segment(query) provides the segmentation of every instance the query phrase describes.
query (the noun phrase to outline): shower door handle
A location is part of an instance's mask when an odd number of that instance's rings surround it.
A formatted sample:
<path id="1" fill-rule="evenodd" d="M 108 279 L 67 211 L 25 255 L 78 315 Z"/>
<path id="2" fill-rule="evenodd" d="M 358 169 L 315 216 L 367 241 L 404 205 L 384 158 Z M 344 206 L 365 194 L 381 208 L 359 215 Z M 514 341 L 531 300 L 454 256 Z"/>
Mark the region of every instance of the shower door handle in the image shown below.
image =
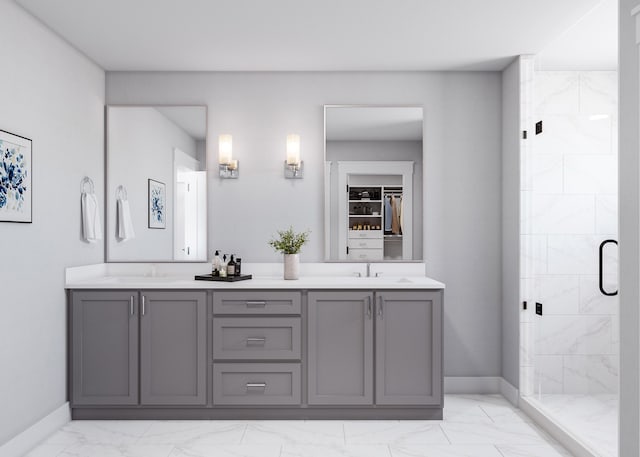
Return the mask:
<path id="1" fill-rule="evenodd" d="M 607 244 L 612 243 L 618 245 L 617 240 L 609 239 L 602 242 L 599 247 L 599 288 L 601 293 L 606 296 L 615 296 L 618 294 L 618 290 L 611 292 L 607 292 L 604 288 L 604 275 L 603 273 L 604 249 Z"/>

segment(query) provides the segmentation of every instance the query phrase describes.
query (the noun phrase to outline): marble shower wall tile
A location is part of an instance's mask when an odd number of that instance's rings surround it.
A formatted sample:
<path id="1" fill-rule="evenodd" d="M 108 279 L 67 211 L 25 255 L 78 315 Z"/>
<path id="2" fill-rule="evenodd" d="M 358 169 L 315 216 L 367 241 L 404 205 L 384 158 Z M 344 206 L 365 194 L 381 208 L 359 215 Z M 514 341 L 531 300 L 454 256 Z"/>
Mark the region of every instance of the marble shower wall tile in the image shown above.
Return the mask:
<path id="1" fill-rule="evenodd" d="M 609 195 L 596 195 L 596 233 L 601 234 L 613 234 L 618 233 L 618 197 L 614 194 Z"/>
<path id="2" fill-rule="evenodd" d="M 617 355 L 595 355 L 579 356 L 564 356 L 564 385 L 565 393 L 576 394 L 594 394 L 613 393 L 617 392 L 618 388 L 619 364 Z"/>
<path id="3" fill-rule="evenodd" d="M 531 164 L 531 170 L 526 177 L 528 190 L 541 190 L 545 193 L 553 194 L 554 193 L 559 194 L 563 192 L 563 170 L 564 164 L 562 155 L 558 154 L 537 153 L 532 155 Z"/>
<path id="4" fill-rule="evenodd" d="M 535 277 L 535 275 L 546 274 L 548 271 L 548 244 L 546 235 L 521 235 L 521 253 L 520 257 L 521 261 L 521 276 L 527 278 Z"/>
<path id="5" fill-rule="evenodd" d="M 543 132 L 533 138 L 533 150 L 535 155 L 542 154 L 551 154 L 555 155 L 572 154 L 586 155 L 595 154 L 613 155 L 612 142 L 612 122 L 610 118 L 596 118 L 588 115 L 570 114 L 557 114 L 551 115 L 539 114 L 539 118 L 543 123 Z"/>
<path id="6" fill-rule="evenodd" d="M 612 353 L 612 316 L 596 316 L 584 315 L 562 316 L 544 315 L 536 327 L 536 354 L 541 355 L 599 355 Z"/>
<path id="7" fill-rule="evenodd" d="M 564 192 L 568 194 L 616 194 L 618 185 L 617 179 L 618 167 L 616 155 L 595 154 L 591 155 L 573 154 L 564 154 Z"/>
<path id="8" fill-rule="evenodd" d="M 533 234 L 593 234 L 595 230 L 595 200 L 593 195 L 535 194 L 532 199 L 531 229 Z"/>
<path id="9" fill-rule="evenodd" d="M 592 275 L 598 273 L 598 249 L 599 245 L 602 240 L 602 236 L 588 235 L 548 235 L 548 249 L 547 253 L 548 257 L 548 274 L 579 274 Z"/>
<path id="10" fill-rule="evenodd" d="M 539 275 L 534 280 L 538 300 L 544 304 L 544 308 L 545 315 L 572 314 L 578 314 L 579 309 L 580 277 L 576 275 Z"/>
<path id="11" fill-rule="evenodd" d="M 590 71 L 579 73 L 579 90 L 580 112 L 590 114 L 608 114 L 613 115 L 617 114 L 618 102 L 618 91 L 617 72 L 613 71 Z"/>
<path id="12" fill-rule="evenodd" d="M 534 108 L 534 112 L 538 115 L 578 113 L 579 105 L 579 85 L 580 81 L 578 72 L 566 71 L 545 71 L 545 72 L 535 72 L 534 93 L 535 101 Z"/>
<path id="13" fill-rule="evenodd" d="M 535 387 L 536 391 L 546 394 L 554 394 L 563 393 L 564 388 L 563 369 L 563 355 L 537 355 L 535 358 Z"/>
<path id="14" fill-rule="evenodd" d="M 606 296 L 601 293 L 599 289 L 599 275 L 580 276 L 579 311 L 582 314 L 619 315 L 619 300 L 618 296 Z M 603 285 L 606 291 L 611 291 L 618 290 L 618 279 L 617 274 L 603 278 Z"/>

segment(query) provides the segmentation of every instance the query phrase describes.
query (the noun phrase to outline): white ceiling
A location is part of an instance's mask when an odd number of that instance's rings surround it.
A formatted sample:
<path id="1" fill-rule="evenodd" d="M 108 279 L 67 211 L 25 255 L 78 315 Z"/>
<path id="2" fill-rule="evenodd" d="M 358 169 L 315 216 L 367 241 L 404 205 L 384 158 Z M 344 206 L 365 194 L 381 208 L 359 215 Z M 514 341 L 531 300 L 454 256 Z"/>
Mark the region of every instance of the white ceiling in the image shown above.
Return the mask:
<path id="1" fill-rule="evenodd" d="M 106 70 L 173 71 L 257 71 L 500 70 L 515 56 L 521 54 L 536 54 L 593 8 L 601 0 L 101 0 L 15 0 Z"/>
<path id="2" fill-rule="evenodd" d="M 203 106 L 154 106 L 155 109 L 189 134 L 193 138 L 197 140 L 206 140 L 206 108 Z"/>
<path id="3" fill-rule="evenodd" d="M 423 109 L 419 107 L 327 107 L 326 114 L 326 141 L 422 141 L 423 121 Z"/>
<path id="4" fill-rule="evenodd" d="M 545 47 L 536 57 L 536 62 L 538 70 L 617 70 L 618 20 L 618 0 L 604 0 L 579 21 Z"/>

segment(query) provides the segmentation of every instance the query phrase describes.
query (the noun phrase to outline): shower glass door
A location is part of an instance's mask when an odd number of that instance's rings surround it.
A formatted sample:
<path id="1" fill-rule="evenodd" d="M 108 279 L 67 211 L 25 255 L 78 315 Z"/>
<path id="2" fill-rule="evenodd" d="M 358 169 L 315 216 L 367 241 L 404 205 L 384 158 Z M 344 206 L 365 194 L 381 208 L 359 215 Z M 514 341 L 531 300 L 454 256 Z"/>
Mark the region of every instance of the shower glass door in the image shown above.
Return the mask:
<path id="1" fill-rule="evenodd" d="M 522 317 L 522 394 L 552 419 L 574 435 L 586 446 L 602 456 L 617 457 L 617 398 L 619 362 L 617 243 L 618 180 L 617 161 L 617 73 L 612 71 L 564 71 L 560 72 L 535 72 L 533 114 L 537 126 L 523 168 L 526 187 L 523 197 L 522 245 L 523 249 L 522 295 L 528 306 Z"/>

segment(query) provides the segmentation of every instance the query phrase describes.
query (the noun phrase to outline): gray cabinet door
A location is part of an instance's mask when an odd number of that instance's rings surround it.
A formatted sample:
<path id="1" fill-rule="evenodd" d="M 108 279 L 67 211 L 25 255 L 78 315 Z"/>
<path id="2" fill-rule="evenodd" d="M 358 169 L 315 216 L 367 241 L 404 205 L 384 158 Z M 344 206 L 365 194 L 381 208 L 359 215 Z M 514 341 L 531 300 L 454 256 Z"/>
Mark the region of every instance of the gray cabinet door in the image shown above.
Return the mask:
<path id="1" fill-rule="evenodd" d="M 138 404 L 138 338 L 137 291 L 78 291 L 71 294 L 71 352 L 72 374 L 71 399 L 74 405 L 123 405 Z"/>
<path id="2" fill-rule="evenodd" d="M 206 370 L 207 366 L 206 353 L 206 292 L 143 291 L 141 295 L 141 311 L 140 315 L 141 331 L 140 337 L 141 359 L 141 404 L 150 405 L 206 405 Z"/>
<path id="3" fill-rule="evenodd" d="M 308 299 L 308 404 L 313 405 L 356 405 L 373 404 L 373 340 L 372 293 L 367 291 L 350 291 L 328 292 L 309 292 Z"/>
<path id="4" fill-rule="evenodd" d="M 442 291 L 382 291 L 376 293 L 376 404 L 387 405 L 440 405 L 442 401 Z"/>

